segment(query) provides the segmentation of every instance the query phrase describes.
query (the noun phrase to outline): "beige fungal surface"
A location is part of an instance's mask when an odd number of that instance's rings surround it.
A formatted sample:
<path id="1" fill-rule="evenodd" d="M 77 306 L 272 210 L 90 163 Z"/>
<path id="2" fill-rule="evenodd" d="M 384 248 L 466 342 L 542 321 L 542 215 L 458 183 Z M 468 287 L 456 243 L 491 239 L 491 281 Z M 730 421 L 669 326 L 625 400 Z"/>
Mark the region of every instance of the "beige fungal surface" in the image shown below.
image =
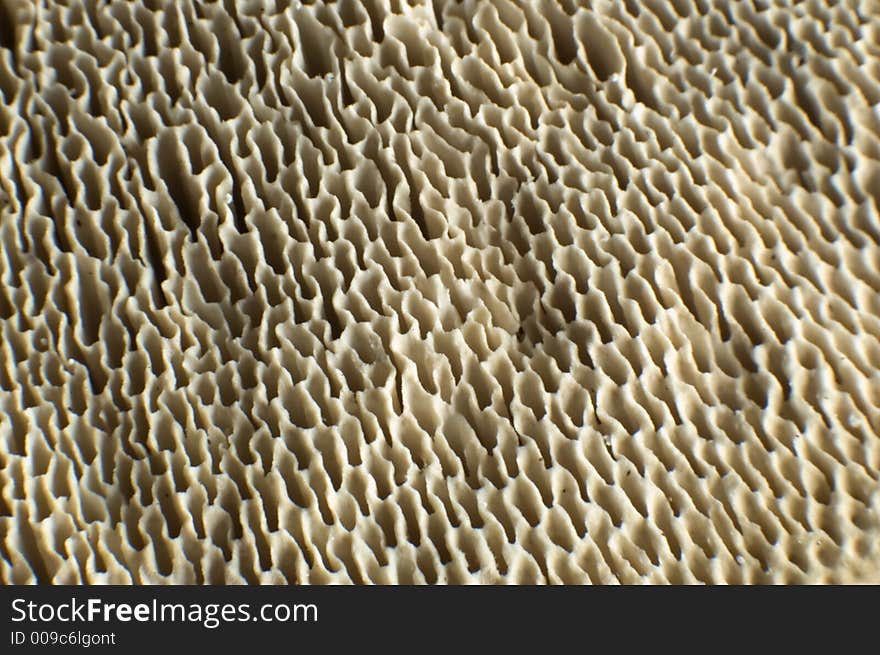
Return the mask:
<path id="1" fill-rule="evenodd" d="M 0 0 L 0 580 L 7 583 L 751 583 L 876 581 L 880 572 L 880 7 L 874 0 L 471 0 L 61 1 Z"/>

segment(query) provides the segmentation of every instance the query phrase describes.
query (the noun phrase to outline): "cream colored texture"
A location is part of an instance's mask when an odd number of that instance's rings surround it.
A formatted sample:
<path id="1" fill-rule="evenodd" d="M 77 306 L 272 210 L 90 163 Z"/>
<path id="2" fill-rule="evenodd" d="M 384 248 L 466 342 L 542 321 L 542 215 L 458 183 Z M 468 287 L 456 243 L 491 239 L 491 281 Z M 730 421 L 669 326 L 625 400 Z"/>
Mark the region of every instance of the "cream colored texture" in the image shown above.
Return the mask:
<path id="1" fill-rule="evenodd" d="M 524 583 L 877 581 L 880 570 L 880 8 L 877 2 L 435 0 L 39 2 L 0 0 L 0 579 L 4 582 Z"/>

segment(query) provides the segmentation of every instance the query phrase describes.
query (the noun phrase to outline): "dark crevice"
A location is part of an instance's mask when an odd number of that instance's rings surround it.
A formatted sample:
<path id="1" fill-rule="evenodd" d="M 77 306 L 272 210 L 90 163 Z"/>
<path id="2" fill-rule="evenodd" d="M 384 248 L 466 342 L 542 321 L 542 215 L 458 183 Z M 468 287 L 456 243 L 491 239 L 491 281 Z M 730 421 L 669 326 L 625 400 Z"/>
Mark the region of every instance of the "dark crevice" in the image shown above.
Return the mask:
<path id="1" fill-rule="evenodd" d="M 175 137 L 169 133 L 160 138 L 158 149 L 159 176 L 165 184 L 168 194 L 177 208 L 180 218 L 188 228 L 193 242 L 197 241 L 197 234 L 201 224 L 197 204 L 192 196 L 192 189 L 188 188 L 188 169 L 186 162 L 182 161 L 177 148 L 178 143 Z"/>
<path id="2" fill-rule="evenodd" d="M 444 27 L 443 8 L 440 0 L 432 0 L 432 6 L 435 18 L 436 26 L 439 31 L 443 32 Z"/>
<path id="3" fill-rule="evenodd" d="M 338 314 L 333 306 L 332 301 L 328 295 L 324 293 L 323 298 L 323 302 L 324 316 L 330 326 L 331 332 L 331 339 L 335 341 L 342 335 L 342 326 Z"/>
<path id="4" fill-rule="evenodd" d="M 423 236 L 426 241 L 431 239 L 427 226 L 425 216 L 419 198 L 419 193 L 410 179 L 409 189 L 410 205 L 410 215 L 419 228 Z"/>
<path id="5" fill-rule="evenodd" d="M 52 579 L 47 570 L 43 555 L 38 544 L 35 534 L 30 522 L 21 517 L 19 520 L 19 528 L 18 532 L 21 539 L 24 552 L 22 554 L 36 577 L 36 583 L 45 585 L 52 583 Z"/>
<path id="6" fill-rule="evenodd" d="M 147 262 L 153 272 L 155 283 L 155 297 L 160 309 L 167 306 L 167 301 L 162 288 L 162 284 L 167 278 L 167 274 L 158 245 L 158 240 L 151 225 L 145 221 L 144 228 Z"/>
<path id="7" fill-rule="evenodd" d="M 12 18 L 4 0 L 0 0 L 0 48 L 9 50 L 13 59 L 13 65 L 15 65 L 15 48 L 16 44 L 15 39 L 15 20 Z"/>
<path id="8" fill-rule="evenodd" d="M 365 2 L 364 4 L 370 19 L 372 35 L 372 41 L 376 44 L 381 44 L 384 40 L 385 35 L 383 25 L 383 17 L 379 15 L 382 10 L 376 8 L 376 2 Z"/>

